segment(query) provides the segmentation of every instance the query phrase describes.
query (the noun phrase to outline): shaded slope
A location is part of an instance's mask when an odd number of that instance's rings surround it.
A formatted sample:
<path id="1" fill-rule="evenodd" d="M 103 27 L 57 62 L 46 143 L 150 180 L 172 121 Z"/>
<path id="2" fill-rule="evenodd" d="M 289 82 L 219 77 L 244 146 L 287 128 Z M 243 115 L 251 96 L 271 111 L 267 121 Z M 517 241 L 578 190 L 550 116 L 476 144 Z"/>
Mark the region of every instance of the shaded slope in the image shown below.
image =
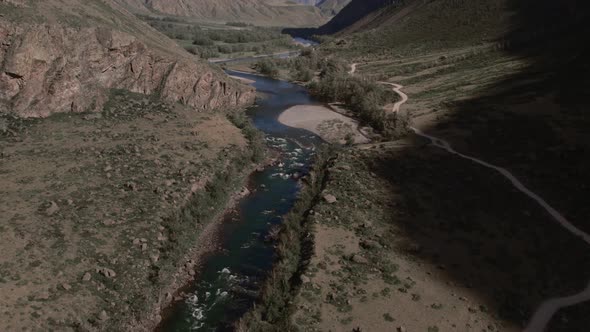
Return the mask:
<path id="1" fill-rule="evenodd" d="M 325 14 L 330 15 L 336 15 L 345 7 L 352 1 L 350 0 L 320 0 L 317 5 Z"/>
<path id="2" fill-rule="evenodd" d="M 354 1 L 354 0 L 346 4 L 337 15 L 324 25 L 316 29 L 285 29 L 285 33 L 300 37 L 310 37 L 314 35 L 329 35 L 337 33 L 364 19 L 373 13 L 387 6 L 393 5 L 396 1 L 392 0 L 378 0 Z M 333 6 L 334 2 L 326 2 L 323 6 Z"/>
<path id="3" fill-rule="evenodd" d="M 475 43 L 492 40 L 502 34 L 507 27 L 507 23 L 510 12 L 507 7 L 508 0 L 480 0 L 468 1 L 464 0 L 454 1 L 443 0 L 435 1 L 409 0 L 403 1 L 373 0 L 371 1 L 353 1 L 328 23 L 318 29 L 305 31 L 299 30 L 289 31 L 295 34 L 315 35 L 333 35 L 344 38 L 354 43 L 353 51 L 357 53 L 370 52 L 382 49 L 397 49 L 411 47 L 427 48 L 438 47 L 448 47 Z"/>

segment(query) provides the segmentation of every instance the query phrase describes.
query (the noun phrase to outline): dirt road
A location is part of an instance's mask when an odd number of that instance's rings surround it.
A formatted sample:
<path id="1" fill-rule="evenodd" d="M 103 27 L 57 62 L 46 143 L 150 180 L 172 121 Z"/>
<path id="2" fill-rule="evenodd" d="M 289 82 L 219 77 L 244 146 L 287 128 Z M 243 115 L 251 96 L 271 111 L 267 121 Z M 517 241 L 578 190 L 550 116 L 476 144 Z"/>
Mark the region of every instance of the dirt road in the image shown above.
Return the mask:
<path id="1" fill-rule="evenodd" d="M 428 139 L 435 146 L 460 157 L 471 161 L 487 168 L 497 171 L 510 181 L 514 187 L 538 203 L 538 205 L 548 212 L 554 220 L 571 233 L 585 242 L 590 245 L 590 235 L 584 232 L 571 223 L 560 213 L 549 204 L 540 196 L 530 190 L 519 180 L 515 176 L 505 169 L 476 158 L 458 152 L 445 140 L 429 135 L 414 127 L 409 127 L 416 135 Z M 544 331 L 549 323 L 553 315 L 560 309 L 569 306 L 575 305 L 586 301 L 590 301 L 590 282 L 588 287 L 580 292 L 569 296 L 548 299 L 541 304 L 530 320 L 524 332 L 537 332 Z M 390 112 L 398 112 L 403 104 L 408 101 L 408 96 L 400 90 L 404 87 L 395 83 L 383 82 L 378 83 L 393 86 L 393 90 L 403 99 L 395 104 Z M 352 64 L 349 73 L 353 75 L 356 71 L 357 64 Z"/>

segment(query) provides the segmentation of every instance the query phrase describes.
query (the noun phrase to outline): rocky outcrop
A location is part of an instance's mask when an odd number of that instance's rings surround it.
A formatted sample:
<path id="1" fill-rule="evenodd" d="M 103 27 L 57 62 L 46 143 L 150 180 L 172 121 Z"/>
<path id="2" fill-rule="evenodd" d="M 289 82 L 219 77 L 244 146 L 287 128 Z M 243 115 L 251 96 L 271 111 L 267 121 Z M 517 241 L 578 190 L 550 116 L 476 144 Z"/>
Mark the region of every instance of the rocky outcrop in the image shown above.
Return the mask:
<path id="1" fill-rule="evenodd" d="M 100 111 L 108 98 L 109 89 L 123 89 L 144 94 L 156 94 L 171 102 L 180 102 L 199 110 L 238 106 L 252 102 L 254 98 L 253 89 L 229 78 L 220 71 L 199 60 L 168 53 L 147 45 L 132 35 L 105 27 L 70 28 L 52 24 L 27 25 L 23 26 L 0 20 L 0 111 L 13 113 L 25 117 L 45 117 L 53 113 L 66 112 Z"/>

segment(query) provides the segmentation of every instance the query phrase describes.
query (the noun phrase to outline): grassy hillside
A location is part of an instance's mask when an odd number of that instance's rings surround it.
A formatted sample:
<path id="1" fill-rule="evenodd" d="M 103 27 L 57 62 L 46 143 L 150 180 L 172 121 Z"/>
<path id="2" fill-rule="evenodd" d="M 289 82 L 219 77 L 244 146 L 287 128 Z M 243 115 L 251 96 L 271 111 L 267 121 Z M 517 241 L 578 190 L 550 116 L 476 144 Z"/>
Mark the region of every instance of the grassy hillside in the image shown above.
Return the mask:
<path id="1" fill-rule="evenodd" d="M 384 0 L 362 1 L 354 1 L 330 22 L 311 33 L 322 35 L 330 35 L 345 39 L 347 43 L 340 43 L 340 52 L 357 54 L 387 52 L 403 53 L 412 51 L 416 55 L 432 49 L 441 49 L 492 43 L 508 44 L 501 47 L 512 47 L 525 43 L 530 48 L 531 44 L 553 43 L 562 45 L 567 44 L 578 50 L 584 47 L 575 41 L 588 34 L 588 4 L 575 0 L 571 0 L 563 2 L 520 0 L 511 1 L 507 0 L 416 0 L 394 1 Z"/>
<path id="2" fill-rule="evenodd" d="M 352 53 L 359 54 L 386 51 L 400 52 L 414 50 L 418 52 L 434 48 L 444 48 L 475 44 L 492 41 L 500 36 L 506 30 L 510 13 L 507 7 L 508 0 L 489 0 L 427 1 L 417 0 L 400 3 L 388 4 L 384 1 L 378 1 L 370 8 L 365 8 L 369 13 L 364 15 L 351 17 L 338 16 L 330 23 L 319 29 L 318 33 L 333 35 L 347 39 L 350 44 L 346 44 Z M 343 9 L 341 15 L 347 14 Z"/>

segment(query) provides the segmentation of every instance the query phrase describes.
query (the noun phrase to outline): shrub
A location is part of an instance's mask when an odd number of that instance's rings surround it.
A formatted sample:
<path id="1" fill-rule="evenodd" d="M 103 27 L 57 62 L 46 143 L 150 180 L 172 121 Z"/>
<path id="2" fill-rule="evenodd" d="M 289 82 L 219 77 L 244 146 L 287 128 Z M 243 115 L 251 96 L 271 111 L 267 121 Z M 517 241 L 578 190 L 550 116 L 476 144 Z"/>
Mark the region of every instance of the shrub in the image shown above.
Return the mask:
<path id="1" fill-rule="evenodd" d="M 242 130 L 245 137 L 248 141 L 250 146 L 251 157 L 251 161 L 256 163 L 262 161 L 266 154 L 266 149 L 262 132 L 255 128 L 250 119 L 246 116 L 244 112 L 240 110 L 229 112 L 227 117 L 235 126 Z"/>
<path id="2" fill-rule="evenodd" d="M 266 59 L 264 59 L 259 61 L 254 65 L 254 69 L 258 72 L 264 75 L 268 76 L 272 78 L 277 78 L 279 75 L 279 70 L 276 64 L 272 60 Z"/>
<path id="3" fill-rule="evenodd" d="M 214 45 L 214 42 L 206 36 L 199 35 L 194 37 L 193 45 L 207 46 L 211 46 Z"/>
<path id="4" fill-rule="evenodd" d="M 194 55 L 199 55 L 199 52 L 197 48 L 193 46 L 188 46 L 184 48 L 190 53 Z"/>

